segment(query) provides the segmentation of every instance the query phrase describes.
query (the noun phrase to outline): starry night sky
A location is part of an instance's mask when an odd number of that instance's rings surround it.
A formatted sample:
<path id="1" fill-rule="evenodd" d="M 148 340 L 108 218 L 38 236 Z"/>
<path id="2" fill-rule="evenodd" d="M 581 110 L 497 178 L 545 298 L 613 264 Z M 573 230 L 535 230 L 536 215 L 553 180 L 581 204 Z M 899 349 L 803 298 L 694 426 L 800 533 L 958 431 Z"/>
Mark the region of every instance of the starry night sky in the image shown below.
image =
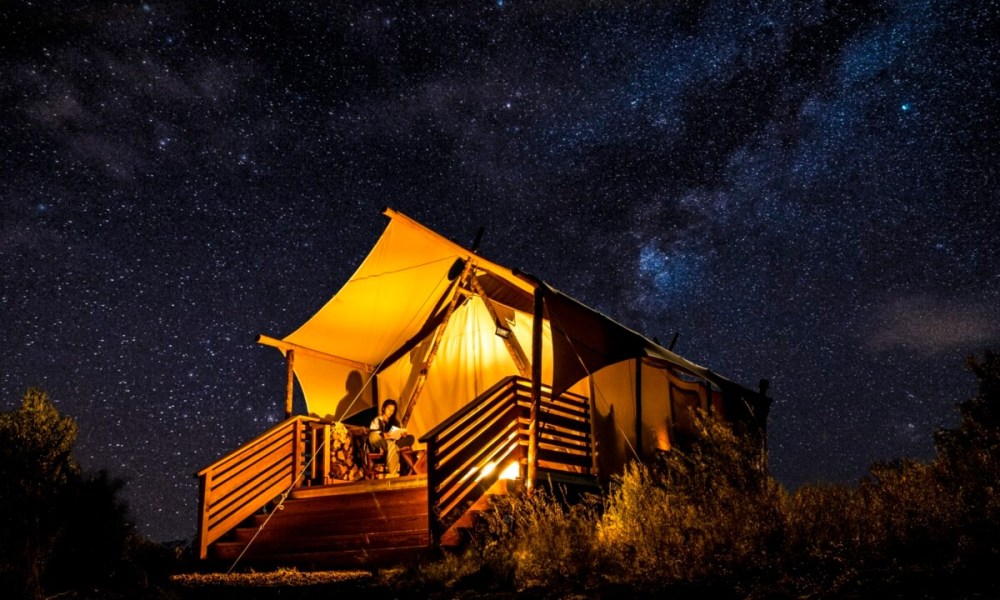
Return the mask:
<path id="1" fill-rule="evenodd" d="M 13 409 L 29 386 L 41 386 L 81 427 L 76 454 L 86 469 L 104 468 L 128 481 L 125 493 L 140 531 L 158 541 L 191 537 L 196 530 L 197 470 L 281 419 L 286 369 L 278 351 L 253 343 L 259 332 L 283 338 L 319 308 L 351 275 L 386 225 L 379 209 L 389 205 L 466 246 L 483 225 L 482 255 L 539 276 L 566 293 L 664 344 L 679 331 L 676 352 L 754 389 L 762 377 L 771 380 L 770 448 L 772 472 L 790 489 L 810 481 L 856 481 L 876 459 L 933 457 L 932 431 L 956 423 L 955 404 L 976 391 L 963 357 L 1000 344 L 1000 157 L 998 3 L 969 1 L 792 2 L 493 2 L 419 3 L 194 0 L 153 2 L 0 1 L 0 409 Z"/>

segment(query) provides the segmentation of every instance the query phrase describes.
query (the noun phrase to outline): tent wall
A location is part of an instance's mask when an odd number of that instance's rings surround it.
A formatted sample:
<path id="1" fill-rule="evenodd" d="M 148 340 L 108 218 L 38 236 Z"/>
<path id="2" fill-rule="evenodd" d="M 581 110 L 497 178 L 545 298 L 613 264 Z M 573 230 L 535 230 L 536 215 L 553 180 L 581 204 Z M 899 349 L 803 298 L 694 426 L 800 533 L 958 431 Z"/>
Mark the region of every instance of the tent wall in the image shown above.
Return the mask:
<path id="1" fill-rule="evenodd" d="M 592 406 L 594 439 L 596 446 L 596 459 L 598 471 L 602 478 L 607 479 L 612 475 L 621 473 L 623 465 L 629 460 L 635 458 L 636 439 L 635 435 L 636 427 L 636 360 L 627 360 L 608 366 L 591 375 L 593 389 Z"/>
<path id="2" fill-rule="evenodd" d="M 682 377 L 672 369 L 638 360 L 627 360 L 605 367 L 592 376 L 593 390 L 592 398 L 598 469 L 603 479 L 621 473 L 625 463 L 638 457 L 645 460 L 653 456 L 658 450 L 668 450 L 694 431 L 692 417 L 694 409 L 709 409 L 710 387 L 706 382 L 693 377 Z M 711 392 L 712 404 L 711 410 L 718 415 L 726 415 L 721 393 L 717 390 Z M 637 369 L 641 363 L 641 377 L 637 377 Z M 641 405 L 637 408 L 637 395 L 641 397 Z M 637 431 L 637 420 L 642 421 Z"/>
<path id="3" fill-rule="evenodd" d="M 294 367 L 295 374 L 304 393 L 309 413 L 323 418 L 342 419 L 372 406 L 374 401 L 374 390 L 372 385 L 365 385 L 370 375 L 353 368 L 315 357 L 311 358 L 296 356 Z"/>
<path id="4" fill-rule="evenodd" d="M 657 450 L 669 450 L 671 446 L 670 441 L 670 425 L 671 421 L 670 400 L 670 376 L 666 370 L 647 364 L 642 364 L 641 390 L 642 404 L 641 412 L 642 424 L 642 429 L 641 451 L 644 456 L 650 456 Z"/>
<path id="5" fill-rule="evenodd" d="M 473 296 L 455 310 L 448 323 L 435 356 L 428 369 L 427 379 L 410 416 L 407 428 L 418 436 L 434 427 L 505 376 L 517 373 L 517 369 L 502 340 L 496 334 L 496 327 L 481 299 Z M 378 375 L 379 393 L 382 399 L 394 398 L 399 402 L 401 414 L 409 402 L 423 365 L 431 349 L 433 334 Z"/>
<path id="6" fill-rule="evenodd" d="M 418 436 L 434 427 L 505 377 L 518 374 L 518 370 L 504 342 L 496 333 L 497 328 L 481 298 L 473 295 L 460 305 L 451 317 L 428 370 L 427 379 L 411 414 L 407 428 Z M 410 352 L 382 371 L 378 376 L 378 393 L 382 400 L 392 398 L 399 401 L 401 413 L 410 400 L 421 369 L 431 349 L 433 333 Z M 500 305 L 497 312 L 513 318 L 505 323 L 516 337 L 527 355 L 531 355 L 532 316 Z M 543 352 L 542 375 L 543 381 L 551 381 L 551 331 L 546 325 L 543 329 Z M 589 386 L 585 380 L 570 388 L 573 392 L 589 397 Z"/>

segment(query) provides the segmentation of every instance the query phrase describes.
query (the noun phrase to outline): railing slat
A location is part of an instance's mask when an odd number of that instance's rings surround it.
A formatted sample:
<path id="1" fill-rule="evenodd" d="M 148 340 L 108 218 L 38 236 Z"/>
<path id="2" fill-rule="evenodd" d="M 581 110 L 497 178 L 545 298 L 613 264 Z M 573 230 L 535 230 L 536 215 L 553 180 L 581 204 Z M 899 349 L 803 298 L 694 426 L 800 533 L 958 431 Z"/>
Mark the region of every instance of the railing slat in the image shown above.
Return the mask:
<path id="1" fill-rule="evenodd" d="M 199 556 L 206 559 L 209 545 L 291 486 L 299 475 L 297 471 L 303 464 L 307 433 L 306 426 L 319 420 L 312 417 L 297 416 L 276 425 L 198 472 L 200 480 L 199 537 Z"/>
<path id="2" fill-rule="evenodd" d="M 499 477 L 500 468 L 478 481 L 478 473 L 490 462 L 500 463 L 512 456 L 523 458 L 523 447 L 527 442 L 531 381 L 517 376 L 503 379 L 420 438 L 427 446 L 428 482 L 428 502 L 434 540 L 438 541 L 456 517 L 454 513 L 461 507 L 474 504 Z M 592 439 L 589 398 L 569 393 L 552 400 L 550 387 L 542 385 L 542 400 L 539 418 L 539 457 L 547 470 L 591 474 L 593 466 Z"/>

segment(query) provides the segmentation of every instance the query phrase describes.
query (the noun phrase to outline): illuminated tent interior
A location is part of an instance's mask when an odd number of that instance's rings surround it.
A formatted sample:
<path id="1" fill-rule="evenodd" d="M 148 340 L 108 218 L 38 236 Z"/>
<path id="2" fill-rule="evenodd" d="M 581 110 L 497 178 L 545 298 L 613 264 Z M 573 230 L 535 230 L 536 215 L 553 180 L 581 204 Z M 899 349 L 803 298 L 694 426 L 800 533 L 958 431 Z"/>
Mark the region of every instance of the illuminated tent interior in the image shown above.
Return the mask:
<path id="1" fill-rule="evenodd" d="M 282 340 L 261 336 L 259 341 L 292 355 L 290 362 L 310 414 L 341 421 L 377 406 L 387 398 L 397 399 L 406 428 L 419 437 L 505 377 L 518 374 L 530 378 L 536 293 L 542 300 L 541 381 L 558 393 L 569 390 L 590 399 L 600 473 L 616 472 L 627 457 L 669 447 L 689 418 L 688 409 L 694 405 L 765 426 L 767 398 L 700 367 L 561 293 L 532 276 L 498 265 L 447 239 L 398 212 L 386 208 L 389 223 L 380 238 L 353 276 L 315 315 Z"/>

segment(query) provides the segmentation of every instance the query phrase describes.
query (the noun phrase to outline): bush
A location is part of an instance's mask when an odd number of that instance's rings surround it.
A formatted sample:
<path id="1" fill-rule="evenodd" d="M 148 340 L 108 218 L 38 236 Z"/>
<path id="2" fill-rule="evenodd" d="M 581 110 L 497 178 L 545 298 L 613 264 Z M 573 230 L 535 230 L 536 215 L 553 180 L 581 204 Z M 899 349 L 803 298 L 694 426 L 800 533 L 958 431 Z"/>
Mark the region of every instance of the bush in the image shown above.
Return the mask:
<path id="1" fill-rule="evenodd" d="M 982 360 L 970 358 L 967 364 L 981 383 L 978 396 L 959 405 L 960 426 L 936 434 L 938 456 L 931 462 L 900 460 L 874 463 L 858 485 L 805 485 L 789 496 L 767 473 L 764 449 L 758 437 L 743 435 L 699 413 L 693 420 L 697 434 L 683 450 L 664 453 L 650 464 L 632 463 L 614 480 L 606 498 L 569 506 L 541 490 L 533 496 L 517 495 L 495 498 L 468 551 L 424 570 L 447 586 L 469 584 L 479 589 L 502 587 L 514 591 L 545 585 L 555 591 L 607 588 L 633 596 L 667 592 L 673 595 L 749 597 L 977 597 L 1000 590 L 991 580 L 1000 554 L 1000 354 L 988 352 Z"/>
<path id="2" fill-rule="evenodd" d="M 968 357 L 966 364 L 979 381 L 979 391 L 975 397 L 958 405 L 960 420 L 958 428 L 941 430 L 935 436 L 938 455 L 934 463 L 935 473 L 946 494 L 953 499 L 955 552 L 955 560 L 969 570 L 992 578 L 994 565 L 1000 564 L 1000 476 L 1000 353 L 987 351 L 982 359 Z"/>
<path id="3" fill-rule="evenodd" d="M 43 596 L 41 585 L 42 579 L 68 514 L 72 514 L 72 487 L 78 477 L 79 469 L 71 454 L 77 433 L 76 423 L 70 418 L 61 416 L 43 391 L 33 388 L 26 392 L 18 409 L 0 413 L 0 470 L 3 474 L 0 484 L 0 572 L 7 581 L 5 587 L 12 587 L 24 598 L 39 598 Z"/>
<path id="4" fill-rule="evenodd" d="M 128 517 L 128 508 L 119 495 L 125 483 L 102 472 L 91 475 L 82 473 L 71 455 L 78 431 L 73 419 L 60 415 L 43 390 L 29 389 L 17 410 L 0 413 L 0 480 L 0 585 L 22 598 L 43 598 L 45 591 L 73 594 L 74 590 L 102 588 L 135 591 L 148 585 L 147 568 L 158 568 L 149 561 L 148 543 L 138 537 Z"/>
<path id="5" fill-rule="evenodd" d="M 664 452 L 651 467 L 635 463 L 629 465 L 622 476 L 616 479 L 599 527 L 602 570 L 608 582 L 643 589 L 681 585 L 706 586 L 735 589 L 745 582 L 757 580 L 778 565 L 783 536 L 784 492 L 766 472 L 762 449 L 755 438 L 738 434 L 725 424 L 700 414 L 694 418 L 698 434 L 684 451 Z M 614 566 L 628 565 L 627 570 Z"/>
<path id="6" fill-rule="evenodd" d="M 540 586 L 554 586 L 558 588 L 576 588 L 585 586 L 590 575 L 597 504 L 596 498 L 588 497 L 581 502 L 570 504 L 543 487 L 537 487 L 530 496 L 524 493 L 494 497 L 480 524 L 472 533 L 473 549 L 481 558 L 483 566 L 499 581 L 506 583 L 519 590 Z"/>

